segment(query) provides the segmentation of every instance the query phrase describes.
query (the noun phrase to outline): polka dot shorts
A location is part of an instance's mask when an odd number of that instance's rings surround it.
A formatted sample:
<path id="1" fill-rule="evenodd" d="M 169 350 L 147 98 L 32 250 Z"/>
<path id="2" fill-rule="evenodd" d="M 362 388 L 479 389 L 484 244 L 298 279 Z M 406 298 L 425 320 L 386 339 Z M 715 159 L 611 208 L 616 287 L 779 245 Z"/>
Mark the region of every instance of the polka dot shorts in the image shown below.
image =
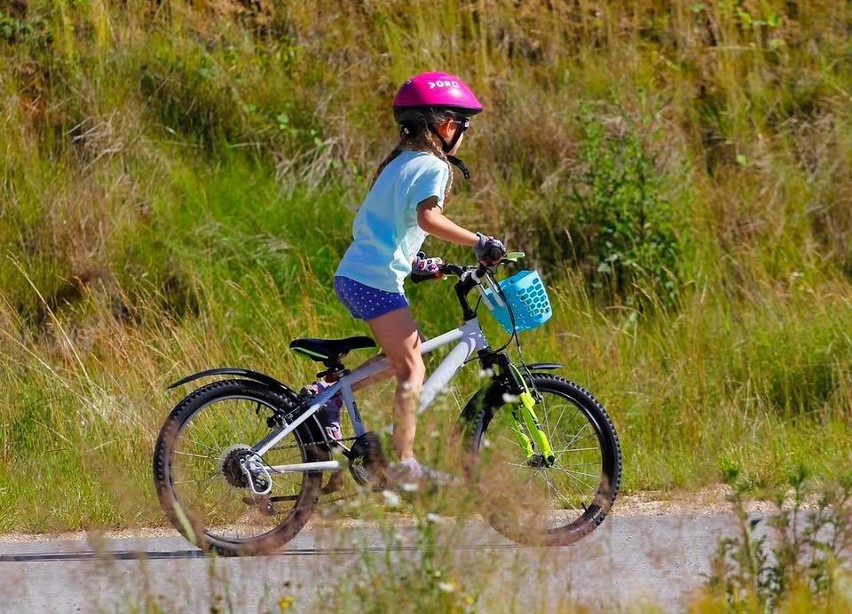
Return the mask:
<path id="1" fill-rule="evenodd" d="M 352 315 L 357 319 L 368 321 L 400 308 L 408 307 L 409 304 L 404 294 L 388 292 L 365 285 L 346 277 L 336 276 L 334 280 L 334 289 L 340 300 Z"/>

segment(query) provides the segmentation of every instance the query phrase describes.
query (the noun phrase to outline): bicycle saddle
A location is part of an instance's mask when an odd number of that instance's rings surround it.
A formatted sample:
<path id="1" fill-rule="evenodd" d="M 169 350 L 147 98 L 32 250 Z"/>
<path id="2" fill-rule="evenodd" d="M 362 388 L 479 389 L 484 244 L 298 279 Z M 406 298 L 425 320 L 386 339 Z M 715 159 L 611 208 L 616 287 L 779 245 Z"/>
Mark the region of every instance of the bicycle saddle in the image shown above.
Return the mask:
<path id="1" fill-rule="evenodd" d="M 289 348 L 305 355 L 315 361 L 334 364 L 338 362 L 352 350 L 356 349 L 376 347 L 376 343 L 372 338 L 364 336 L 356 336 L 337 340 L 330 340 L 311 338 L 296 339 L 289 344 Z"/>

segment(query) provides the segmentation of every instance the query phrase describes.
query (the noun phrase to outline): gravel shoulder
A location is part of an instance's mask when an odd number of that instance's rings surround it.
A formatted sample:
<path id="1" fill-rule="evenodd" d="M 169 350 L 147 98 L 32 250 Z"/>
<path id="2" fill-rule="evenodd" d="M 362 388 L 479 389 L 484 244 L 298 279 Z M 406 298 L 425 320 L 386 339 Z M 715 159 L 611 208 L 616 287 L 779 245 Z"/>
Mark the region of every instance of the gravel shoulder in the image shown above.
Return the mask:
<path id="1" fill-rule="evenodd" d="M 717 516 L 731 514 L 733 509 L 728 499 L 732 491 L 728 486 L 719 484 L 696 491 L 644 491 L 619 495 L 610 517 L 627 516 L 667 516 L 671 517 L 686 516 Z M 94 536 L 103 539 L 134 539 L 172 537 L 179 535 L 171 526 L 113 529 L 97 529 L 68 532 L 35 534 L 14 532 L 0 535 L 0 543 L 32 543 L 52 541 L 88 541 Z M 745 508 L 751 513 L 767 513 L 776 508 L 772 501 L 749 501 Z M 369 525 L 369 521 L 346 519 L 335 520 L 342 526 Z M 397 521 L 402 525 L 412 521 L 410 517 L 400 514 Z M 309 531 L 314 527 L 312 521 L 304 530 Z M 323 519 L 323 525 L 328 527 L 328 521 Z"/>

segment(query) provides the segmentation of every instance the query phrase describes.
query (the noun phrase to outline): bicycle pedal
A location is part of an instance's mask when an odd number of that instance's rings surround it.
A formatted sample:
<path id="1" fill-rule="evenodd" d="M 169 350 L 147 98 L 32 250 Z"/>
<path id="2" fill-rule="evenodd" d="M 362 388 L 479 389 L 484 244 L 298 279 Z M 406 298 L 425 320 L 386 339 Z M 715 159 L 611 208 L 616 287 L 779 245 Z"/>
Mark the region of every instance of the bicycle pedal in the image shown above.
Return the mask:
<path id="1" fill-rule="evenodd" d="M 333 493 L 343 489 L 344 482 L 342 469 L 336 471 L 332 472 L 328 480 L 321 490 L 320 492 L 325 495 Z"/>

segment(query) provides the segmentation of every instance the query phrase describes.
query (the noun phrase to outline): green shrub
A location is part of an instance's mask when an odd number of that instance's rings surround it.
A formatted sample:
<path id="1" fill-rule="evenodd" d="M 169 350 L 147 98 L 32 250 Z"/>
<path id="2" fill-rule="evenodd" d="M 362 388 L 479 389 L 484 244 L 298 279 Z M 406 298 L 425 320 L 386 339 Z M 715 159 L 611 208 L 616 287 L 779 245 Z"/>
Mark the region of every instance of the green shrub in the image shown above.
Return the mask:
<path id="1" fill-rule="evenodd" d="M 0 42 L 12 44 L 25 42 L 37 45 L 45 45 L 49 43 L 51 39 L 49 34 L 46 31 L 46 22 L 41 18 L 30 20 L 5 14 L 4 12 L 0 11 Z"/>
<path id="2" fill-rule="evenodd" d="M 663 174 L 646 151 L 641 136 L 630 130 L 613 131 L 586 110 L 581 117 L 581 137 L 577 157 L 577 167 L 571 178 L 566 206 L 550 211 L 537 224 L 537 228 L 550 227 L 550 231 L 542 234 L 554 243 L 543 251 L 559 260 L 568 262 L 581 271 L 593 293 L 607 304 L 623 304 L 639 309 L 655 304 L 674 307 L 681 285 L 681 264 L 683 228 L 679 228 L 674 204 L 664 197 Z"/>

